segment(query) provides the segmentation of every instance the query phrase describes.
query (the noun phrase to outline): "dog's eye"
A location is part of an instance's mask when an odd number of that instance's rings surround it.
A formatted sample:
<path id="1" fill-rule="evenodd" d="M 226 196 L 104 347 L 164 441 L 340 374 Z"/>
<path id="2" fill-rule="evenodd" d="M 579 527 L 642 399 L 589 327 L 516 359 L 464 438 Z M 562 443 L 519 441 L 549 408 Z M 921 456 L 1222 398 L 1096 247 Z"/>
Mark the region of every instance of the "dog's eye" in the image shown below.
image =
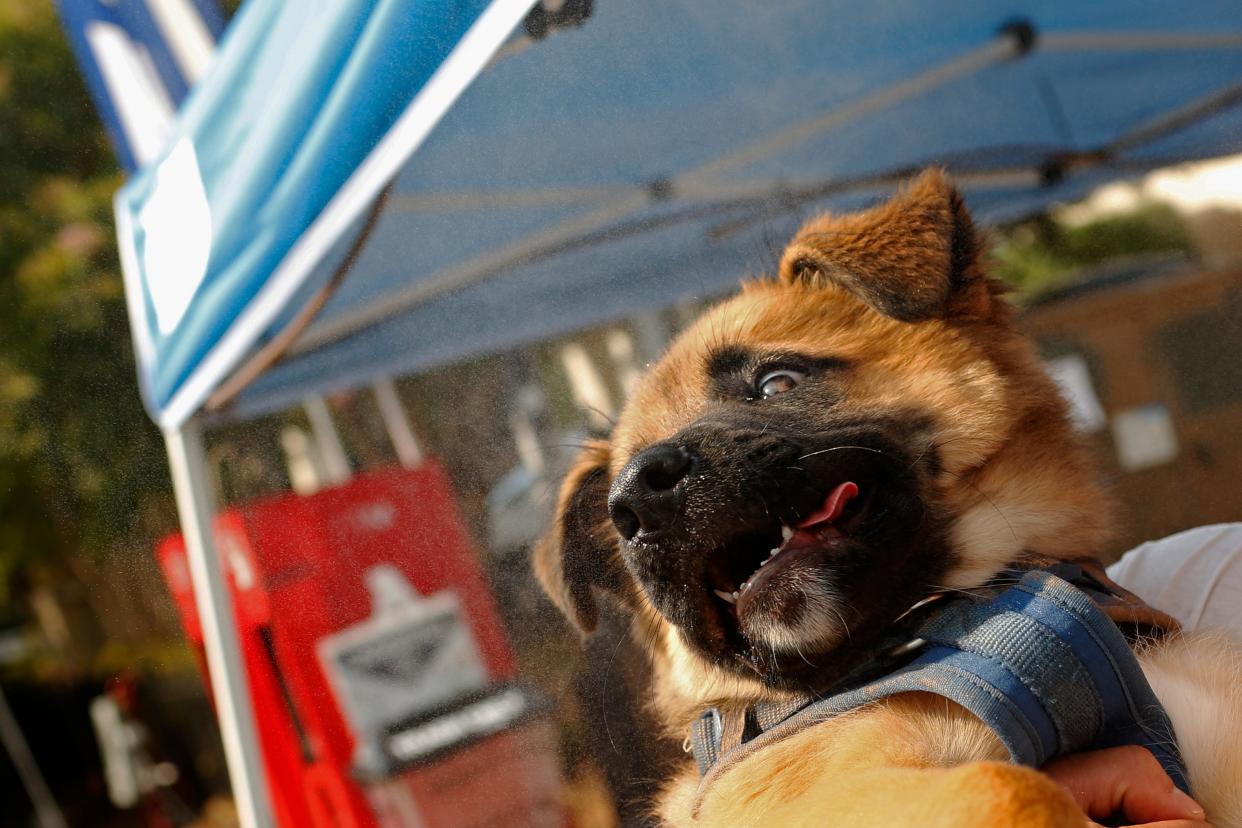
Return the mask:
<path id="1" fill-rule="evenodd" d="M 759 396 L 765 399 L 792 390 L 806 377 L 804 373 L 788 369 L 781 369 L 768 372 L 762 375 L 756 385 Z"/>

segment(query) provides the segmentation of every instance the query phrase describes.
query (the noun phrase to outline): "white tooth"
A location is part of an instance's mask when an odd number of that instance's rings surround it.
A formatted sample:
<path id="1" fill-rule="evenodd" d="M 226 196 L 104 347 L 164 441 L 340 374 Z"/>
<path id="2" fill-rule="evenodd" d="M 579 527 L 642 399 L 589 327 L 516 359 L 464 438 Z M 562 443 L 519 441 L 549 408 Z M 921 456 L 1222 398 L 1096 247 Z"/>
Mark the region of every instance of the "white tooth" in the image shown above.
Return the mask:
<path id="1" fill-rule="evenodd" d="M 780 549 L 778 548 L 771 549 L 769 554 L 769 558 L 774 557 L 780 553 Z"/>
<path id="2" fill-rule="evenodd" d="M 728 603 L 732 604 L 736 601 L 737 593 L 732 593 L 732 594 L 719 590 L 714 590 L 716 595 Z"/>
<path id="3" fill-rule="evenodd" d="M 771 559 L 771 555 L 769 558 L 770 559 L 766 559 L 760 563 L 760 567 L 761 567 L 765 566 L 767 562 Z"/>
<path id="4" fill-rule="evenodd" d="M 739 596 L 739 592 L 735 591 L 732 594 L 732 598 L 733 598 L 735 602 L 737 600 Z"/>
<path id="5" fill-rule="evenodd" d="M 787 526 L 782 525 L 781 530 L 782 538 L 787 541 L 793 536 L 794 530 Z"/>
<path id="6" fill-rule="evenodd" d="M 751 582 L 747 581 L 742 584 L 740 588 L 740 592 L 743 593 L 750 588 L 750 583 Z"/>

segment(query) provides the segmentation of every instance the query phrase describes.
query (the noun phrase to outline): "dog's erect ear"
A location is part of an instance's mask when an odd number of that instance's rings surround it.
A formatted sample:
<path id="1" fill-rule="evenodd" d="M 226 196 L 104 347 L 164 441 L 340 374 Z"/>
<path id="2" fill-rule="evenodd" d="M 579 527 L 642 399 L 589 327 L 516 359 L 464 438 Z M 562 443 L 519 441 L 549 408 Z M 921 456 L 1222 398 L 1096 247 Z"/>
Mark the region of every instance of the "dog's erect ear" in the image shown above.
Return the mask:
<path id="1" fill-rule="evenodd" d="M 856 214 L 819 217 L 802 227 L 783 254 L 780 269 L 781 281 L 813 285 L 832 282 L 856 295 L 874 309 L 899 321 L 915 322 L 958 315 L 986 316 L 990 310 L 992 290 L 979 262 L 982 244 L 962 199 L 942 170 L 927 170 L 886 203 Z"/>
<path id="2" fill-rule="evenodd" d="M 584 634 L 594 631 L 599 617 L 594 589 L 625 595 L 625 569 L 619 557 L 618 537 L 608 515 L 607 502 L 610 483 L 608 469 L 609 445 L 602 441 L 594 441 L 587 445 L 562 484 L 552 531 L 537 546 L 534 556 L 534 567 L 537 577 L 552 600 Z"/>

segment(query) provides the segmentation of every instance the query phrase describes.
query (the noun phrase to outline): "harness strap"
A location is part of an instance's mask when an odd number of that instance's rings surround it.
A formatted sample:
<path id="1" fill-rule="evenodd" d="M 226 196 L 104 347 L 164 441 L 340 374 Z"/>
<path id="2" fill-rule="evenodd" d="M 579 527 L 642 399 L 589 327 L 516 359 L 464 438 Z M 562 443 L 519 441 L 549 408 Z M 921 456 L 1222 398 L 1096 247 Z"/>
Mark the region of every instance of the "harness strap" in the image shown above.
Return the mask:
<path id="1" fill-rule="evenodd" d="M 1147 682 L 1127 640 L 1112 619 L 1088 594 L 1052 572 L 1037 570 L 1024 573 L 1018 583 L 986 601 L 954 600 L 921 623 L 915 632 L 925 643 L 914 660 L 878 679 L 821 699 L 796 699 L 722 713 L 712 708 L 693 724 L 690 741 L 701 775 L 698 799 L 715 778 L 755 751 L 819 722 L 900 693 L 923 692 L 940 695 L 968 709 L 995 732 L 1015 762 L 1037 768 L 1059 754 L 1135 743 L 1150 749 L 1181 790 L 1188 791 L 1185 768 L 1178 751 L 1172 725 Z M 1079 579 L 1078 567 L 1057 566 L 1058 574 Z"/>

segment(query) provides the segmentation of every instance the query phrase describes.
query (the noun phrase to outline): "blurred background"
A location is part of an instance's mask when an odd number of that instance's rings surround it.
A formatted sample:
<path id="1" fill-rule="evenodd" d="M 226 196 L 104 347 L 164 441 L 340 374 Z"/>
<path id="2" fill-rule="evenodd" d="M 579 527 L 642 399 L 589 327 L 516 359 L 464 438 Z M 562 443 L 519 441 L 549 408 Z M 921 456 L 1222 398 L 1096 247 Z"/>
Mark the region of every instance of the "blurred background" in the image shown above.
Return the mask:
<path id="1" fill-rule="evenodd" d="M 609 313 L 566 312 L 569 322 L 424 359 L 421 365 L 301 393 L 275 381 L 204 419 L 206 474 L 222 515 L 215 538 L 228 572 L 271 793 L 279 824 L 634 824 L 669 750 L 619 697 L 643 686 L 641 655 L 622 647 L 624 623 L 608 626 L 584 648 L 542 597 L 528 570 L 529 547 L 547 526 L 550 491 L 583 439 L 606 431 L 643 366 L 707 304 L 748 273 L 770 270 L 790 227 L 825 203 L 808 197 L 780 213 L 712 218 L 747 227 L 744 253 L 709 284 L 692 275 L 675 291 L 646 290 L 644 302 Z M 47 0 L 0 0 L 0 698 L 0 797 L 5 825 L 236 825 L 228 772 L 204 675 L 206 660 L 162 433 L 143 406 L 114 223 L 114 195 L 131 175 L 104 126 L 56 7 Z M 1121 533 L 1103 555 L 1109 561 L 1140 541 L 1242 515 L 1242 158 L 1228 155 L 1239 134 L 1220 130 L 1212 141 L 1139 168 L 1110 170 L 1046 197 L 980 201 L 993 236 L 993 271 L 1005 279 L 1122 502 Z M 522 710 L 500 731 L 426 749 L 424 725 L 472 703 L 506 704 L 520 687 Z M 446 817 L 471 795 L 483 769 L 528 810 Z M 427 228 L 399 222 L 420 194 L 396 187 L 374 242 Z M 518 62 L 542 47 L 530 33 L 564 9 L 553 2 L 507 45 Z M 420 249 L 376 248 L 359 261 L 399 269 Z M 550 44 L 610 22 L 599 9 L 568 21 Z M 1239 82 L 1236 45 L 1226 66 L 1215 52 L 1199 60 L 1226 85 Z M 475 136 L 450 119 L 427 150 L 441 164 L 443 145 Z M 497 323 L 495 316 L 462 322 L 461 341 Z M 616 672 L 597 686 L 584 678 L 600 660 Z M 503 169 L 524 168 L 520 147 L 509 143 Z M 363 733 L 383 733 L 383 748 L 366 743 Z M 217 7 L 225 26 L 239 4 Z M 374 677 L 397 678 L 398 693 Z"/>

